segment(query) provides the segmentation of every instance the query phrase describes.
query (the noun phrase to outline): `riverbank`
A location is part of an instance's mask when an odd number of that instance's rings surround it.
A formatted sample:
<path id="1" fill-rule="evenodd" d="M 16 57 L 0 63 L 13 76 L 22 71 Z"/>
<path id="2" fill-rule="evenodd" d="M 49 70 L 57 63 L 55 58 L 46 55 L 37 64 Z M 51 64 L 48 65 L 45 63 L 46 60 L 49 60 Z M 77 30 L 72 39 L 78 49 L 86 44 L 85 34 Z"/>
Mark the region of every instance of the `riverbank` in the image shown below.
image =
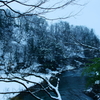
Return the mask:
<path id="1" fill-rule="evenodd" d="M 83 91 L 84 90 L 86 89 L 86 84 L 85 86 L 86 82 L 86 77 L 82 77 L 81 74 L 81 73 L 83 69 L 84 68 L 79 68 L 81 69 L 77 69 L 65 71 L 60 75 L 59 76 L 60 80 L 59 89 L 60 95 L 61 93 L 62 100 L 93 100 L 93 99 L 84 94 Z M 21 98 L 23 100 L 37 100 L 30 95 L 31 94 L 25 93 L 22 93 L 16 97 L 20 96 L 18 97 Z M 43 98 L 43 100 L 53 100 L 43 91 L 41 91 L 35 94 L 39 95 L 38 96 Z M 33 91 L 34 91 L 40 88 L 40 86 L 39 88 L 37 85 L 33 87 L 31 87 L 32 92 Z M 53 79 L 52 82 L 52 84 L 56 85 L 56 80 Z M 47 85 L 44 81 L 42 84 L 42 85 L 46 86 Z M 16 99 L 11 99 L 14 100 Z"/>
<path id="2" fill-rule="evenodd" d="M 100 100 L 100 84 L 94 84 L 92 87 L 84 91 L 84 92 L 86 95 L 91 97 L 92 98 L 94 99 L 92 100 Z"/>

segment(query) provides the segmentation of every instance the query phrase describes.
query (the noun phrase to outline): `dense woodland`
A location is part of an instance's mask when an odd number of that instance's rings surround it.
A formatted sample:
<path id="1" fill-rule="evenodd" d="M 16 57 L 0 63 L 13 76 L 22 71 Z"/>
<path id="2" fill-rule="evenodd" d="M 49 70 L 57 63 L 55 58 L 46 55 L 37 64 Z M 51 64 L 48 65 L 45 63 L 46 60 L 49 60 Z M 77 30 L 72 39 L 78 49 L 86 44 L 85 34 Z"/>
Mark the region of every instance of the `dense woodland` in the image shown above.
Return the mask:
<path id="1" fill-rule="evenodd" d="M 26 78 L 22 78 L 28 76 L 28 73 L 26 75 L 26 72 L 32 73 L 30 72 L 36 72 L 34 75 L 34 73 L 31 75 L 41 78 L 44 82 L 45 80 L 47 84 L 51 91 L 55 92 L 57 96 L 56 100 L 62 100 L 59 92 L 58 87 L 60 79 L 54 76 L 53 77 L 53 78 L 57 78 L 57 83 L 56 87 L 51 84 L 52 83 L 42 77 L 37 75 L 38 72 L 47 73 L 51 70 L 56 71 L 59 73 L 66 69 L 68 65 L 78 68 L 85 66 L 87 62 L 92 62 L 94 63 L 88 65 L 91 67 L 87 67 L 85 70 L 85 74 L 89 75 L 90 81 L 90 83 L 93 83 L 98 82 L 99 78 L 100 80 L 99 68 L 100 56 L 100 52 L 99 48 L 100 44 L 100 40 L 98 38 L 95 34 L 93 29 L 90 29 L 84 26 L 77 26 L 71 25 L 67 22 L 65 21 L 61 21 L 54 23 L 50 24 L 44 19 L 40 17 L 35 15 L 31 16 L 20 16 L 19 18 L 15 18 L 9 17 L 13 15 L 17 16 L 12 12 L 6 9 L 6 14 L 10 16 L 8 17 L 6 16 L 4 12 L 0 10 L 0 71 L 4 76 L 4 72 L 7 76 L 6 78 L 1 77 L 1 81 L 8 82 L 17 82 L 14 79 L 21 79 L 17 81 L 20 84 L 26 84 L 19 82 L 23 80 L 31 83 L 30 81 L 24 80 Z M 91 92 L 95 93 L 93 97 L 94 98 L 99 92 L 99 87 L 98 90 L 94 87 Z M 15 74 L 21 74 L 21 77 L 14 77 L 14 73 Z M 95 58 L 97 59 L 90 61 L 87 60 Z M 8 78 L 10 74 L 13 77 Z M 20 72 L 23 70 L 22 74 Z M 25 71 L 24 73 L 24 69 L 26 69 Z M 5 79 L 7 80 L 9 81 L 5 81 Z M 51 99 L 52 97 L 50 93 Z M 46 93 L 48 94 L 47 90 Z M 89 94 L 90 96 L 90 91 Z"/>
<path id="2" fill-rule="evenodd" d="M 1 70 L 3 65 L 5 66 L 5 70 L 8 71 L 14 71 L 30 67 L 34 71 L 42 71 L 47 69 L 48 68 L 52 70 L 56 70 L 65 66 L 70 65 L 77 67 L 80 67 L 86 59 L 88 59 L 96 57 L 100 57 L 100 56 L 99 52 L 94 49 L 89 48 L 82 45 L 82 44 L 87 45 L 94 47 L 99 47 L 100 43 L 99 39 L 96 36 L 93 30 L 94 29 L 88 29 L 87 27 L 83 26 L 74 26 L 65 21 L 61 21 L 57 23 L 52 24 L 48 24 L 48 22 L 44 19 L 34 15 L 35 16 L 23 16 L 16 19 L 9 17 L 8 17 L 3 13 L 5 12 L 0 11 L 0 62 Z M 35 63 L 34 62 L 41 64 L 39 68 L 34 68 L 33 64 Z M 8 10 L 6 11 L 8 15 L 12 15 L 13 13 Z"/>

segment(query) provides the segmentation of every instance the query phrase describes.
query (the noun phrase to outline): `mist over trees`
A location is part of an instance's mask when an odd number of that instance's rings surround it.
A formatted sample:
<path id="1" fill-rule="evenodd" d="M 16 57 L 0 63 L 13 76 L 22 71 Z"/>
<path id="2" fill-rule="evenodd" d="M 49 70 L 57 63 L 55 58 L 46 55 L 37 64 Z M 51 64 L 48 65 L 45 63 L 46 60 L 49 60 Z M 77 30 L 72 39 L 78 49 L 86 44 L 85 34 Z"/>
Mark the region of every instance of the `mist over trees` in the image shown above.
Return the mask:
<path id="1" fill-rule="evenodd" d="M 65 66 L 71 64 L 74 66 L 79 60 L 78 58 L 81 58 L 80 62 L 85 58 L 89 58 L 98 57 L 100 56 L 98 52 L 94 49 L 88 49 L 81 45 L 81 44 L 85 44 L 90 46 L 98 48 L 100 44 L 100 42 L 98 38 L 96 36 L 93 30 L 94 29 L 88 29 L 87 27 L 83 26 L 74 26 L 65 21 L 60 21 L 60 22 L 49 25 L 48 26 L 48 22 L 44 19 L 35 15 L 31 16 L 23 16 L 16 19 L 9 17 L 7 17 L 3 11 L 0 11 L 0 58 L 0 65 L 4 64 L 6 68 L 7 72 L 8 70 L 11 71 L 18 70 L 32 66 L 34 62 L 37 62 L 41 64 L 42 65 L 38 68 L 40 71 L 45 69 L 48 68 L 52 70 L 56 70 Z M 17 66 L 14 69 L 9 65 L 12 65 Z M 7 12 L 9 15 L 12 14 L 8 9 Z M 74 60 L 71 58 L 75 58 Z M 76 65 L 79 67 L 78 65 L 79 63 Z"/>

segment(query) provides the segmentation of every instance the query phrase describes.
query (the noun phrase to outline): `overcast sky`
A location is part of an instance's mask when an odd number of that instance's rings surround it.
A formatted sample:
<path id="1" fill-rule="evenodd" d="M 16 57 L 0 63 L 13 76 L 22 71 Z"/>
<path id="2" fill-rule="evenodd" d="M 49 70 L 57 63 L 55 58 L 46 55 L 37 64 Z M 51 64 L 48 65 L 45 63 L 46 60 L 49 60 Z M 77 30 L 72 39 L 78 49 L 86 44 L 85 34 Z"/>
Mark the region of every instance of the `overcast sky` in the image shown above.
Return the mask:
<path id="1" fill-rule="evenodd" d="M 77 15 L 71 18 L 66 19 L 66 21 L 70 23 L 71 24 L 76 25 L 80 25 L 85 26 L 91 29 L 92 28 L 93 28 L 96 35 L 99 36 L 100 39 L 100 0 L 79 0 L 83 2 L 81 4 L 87 3 L 86 4 L 86 5 L 82 7 L 78 6 L 74 8 L 75 9 L 71 11 L 75 11 L 76 14 L 79 10 L 80 11 Z M 68 9 L 63 12 L 62 10 L 60 13 L 61 14 L 65 13 L 64 12 L 68 13 L 66 12 L 69 11 L 73 8 L 71 7 L 68 8 Z"/>
<path id="2" fill-rule="evenodd" d="M 47 15 L 46 16 L 50 18 L 52 18 L 56 16 L 57 17 L 61 16 L 59 15 L 63 16 L 69 14 L 71 13 L 69 12 L 74 12 L 74 14 L 78 12 L 79 12 L 77 15 L 71 18 L 65 20 L 71 24 L 76 25 L 80 25 L 87 26 L 89 28 L 93 28 L 95 33 L 100 37 L 100 0 L 78 0 L 76 1 L 81 1 L 77 3 L 83 4 L 88 2 L 89 3 L 84 6 L 77 6 L 73 5 L 69 6 L 65 9 L 62 9 L 60 12 L 59 10 L 53 13 L 51 13 Z M 21 7 L 15 4 L 12 4 L 12 7 L 19 8 L 17 9 L 23 10 L 23 7 Z M 52 3 L 60 1 L 63 1 L 61 0 L 50 0 L 52 1 L 51 4 L 52 6 Z M 80 13 L 79 11 L 82 9 L 82 10 Z M 49 5 L 50 5 L 49 1 L 48 4 Z"/>
<path id="3" fill-rule="evenodd" d="M 100 0 L 90 0 L 90 1 L 80 13 L 78 17 L 77 15 L 76 18 L 71 18 L 66 21 L 70 22 L 72 24 L 77 25 L 81 25 L 86 26 L 90 28 L 93 28 L 95 32 L 99 37 L 100 39 Z"/>

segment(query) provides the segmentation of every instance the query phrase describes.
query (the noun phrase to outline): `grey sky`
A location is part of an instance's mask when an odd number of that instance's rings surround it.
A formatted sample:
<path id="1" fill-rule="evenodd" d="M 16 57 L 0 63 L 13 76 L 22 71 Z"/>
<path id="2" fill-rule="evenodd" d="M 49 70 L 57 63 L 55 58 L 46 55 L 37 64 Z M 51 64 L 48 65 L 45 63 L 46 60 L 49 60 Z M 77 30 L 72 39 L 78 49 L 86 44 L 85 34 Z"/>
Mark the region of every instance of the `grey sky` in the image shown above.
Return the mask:
<path id="1" fill-rule="evenodd" d="M 78 17 L 77 15 L 76 18 L 71 18 L 66 21 L 70 22 L 72 24 L 77 25 L 81 25 L 86 26 L 90 28 L 93 28 L 96 34 L 100 37 L 100 0 L 90 0 L 90 1 L 86 6 L 80 13 Z"/>
<path id="2" fill-rule="evenodd" d="M 93 28 L 95 33 L 100 37 L 100 0 L 76 0 L 80 2 L 77 3 L 83 4 L 88 2 L 88 4 L 84 6 L 78 6 L 74 5 L 68 6 L 68 7 L 64 9 L 58 10 L 56 12 L 45 15 L 43 16 L 46 16 L 50 18 L 54 18 L 55 16 L 57 17 L 64 16 L 68 15 L 67 16 L 71 13 L 75 14 L 75 13 L 79 12 L 77 15 L 71 18 L 66 19 L 66 21 L 70 23 L 71 24 L 76 25 L 80 25 L 87 26 L 89 28 Z M 21 7 L 15 4 L 12 4 L 12 8 L 13 6 L 16 10 L 16 8 L 23 11 L 25 10 L 21 5 Z M 46 4 L 50 6 L 50 3 L 51 3 L 52 6 L 52 3 L 61 1 L 63 0 L 50 0 L 51 2 L 49 2 Z M 82 9 L 82 10 L 80 13 L 79 11 Z M 33 3 L 33 0 L 32 1 Z"/>
<path id="3" fill-rule="evenodd" d="M 79 0 L 81 1 L 80 4 L 88 3 L 84 6 L 82 8 L 81 6 L 77 6 L 76 8 L 76 5 L 73 9 L 71 6 L 66 10 L 63 12 L 64 11 L 59 12 L 61 16 L 62 15 L 66 12 L 66 13 L 68 12 L 71 13 L 69 12 L 74 12 L 74 14 L 78 12 L 79 10 L 80 12 L 75 16 L 67 19 L 65 20 L 71 24 L 76 25 L 80 25 L 85 26 L 91 29 L 92 28 L 93 28 L 96 35 L 99 36 L 100 39 L 100 0 Z"/>

